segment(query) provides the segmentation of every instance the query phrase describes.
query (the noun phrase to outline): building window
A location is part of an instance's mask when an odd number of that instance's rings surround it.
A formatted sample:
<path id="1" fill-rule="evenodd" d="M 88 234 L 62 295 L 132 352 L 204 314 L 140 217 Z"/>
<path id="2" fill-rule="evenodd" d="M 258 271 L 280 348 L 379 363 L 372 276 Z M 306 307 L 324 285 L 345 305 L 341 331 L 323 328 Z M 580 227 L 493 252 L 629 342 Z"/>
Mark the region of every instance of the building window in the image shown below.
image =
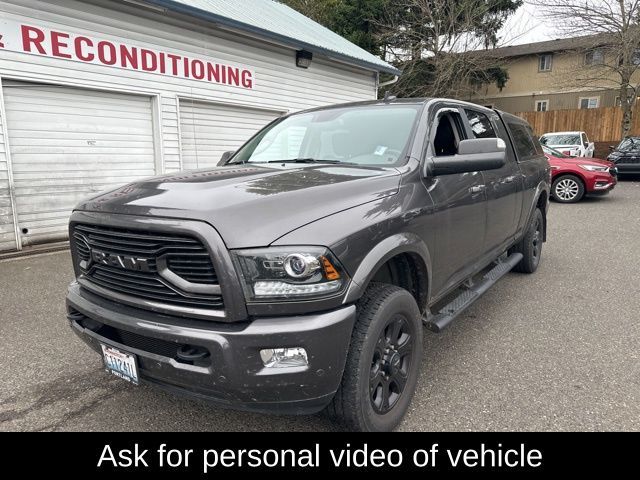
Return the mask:
<path id="1" fill-rule="evenodd" d="M 539 70 L 540 72 L 544 72 L 551 71 L 552 69 L 552 63 L 553 55 L 551 54 L 544 54 L 539 56 Z"/>
<path id="2" fill-rule="evenodd" d="M 548 111 L 549 107 L 549 100 L 539 100 L 535 102 L 535 111 L 540 112 L 544 112 Z"/>
<path id="3" fill-rule="evenodd" d="M 594 49 L 589 51 L 585 55 L 585 64 L 590 66 L 595 65 L 604 65 L 604 51 L 600 49 Z"/>
<path id="4" fill-rule="evenodd" d="M 579 100 L 579 108 L 582 109 L 587 109 L 598 108 L 599 106 L 600 97 L 581 97 Z"/>

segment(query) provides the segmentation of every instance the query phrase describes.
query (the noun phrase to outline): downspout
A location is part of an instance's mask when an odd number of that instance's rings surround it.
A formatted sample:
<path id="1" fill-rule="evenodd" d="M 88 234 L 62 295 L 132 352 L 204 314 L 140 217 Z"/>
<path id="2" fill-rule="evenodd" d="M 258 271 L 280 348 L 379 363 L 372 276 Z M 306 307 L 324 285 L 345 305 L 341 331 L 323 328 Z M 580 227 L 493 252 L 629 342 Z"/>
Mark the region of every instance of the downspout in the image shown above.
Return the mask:
<path id="1" fill-rule="evenodd" d="M 399 75 L 394 75 L 394 77 L 392 80 L 378 84 L 378 88 L 394 84 L 399 80 Z"/>

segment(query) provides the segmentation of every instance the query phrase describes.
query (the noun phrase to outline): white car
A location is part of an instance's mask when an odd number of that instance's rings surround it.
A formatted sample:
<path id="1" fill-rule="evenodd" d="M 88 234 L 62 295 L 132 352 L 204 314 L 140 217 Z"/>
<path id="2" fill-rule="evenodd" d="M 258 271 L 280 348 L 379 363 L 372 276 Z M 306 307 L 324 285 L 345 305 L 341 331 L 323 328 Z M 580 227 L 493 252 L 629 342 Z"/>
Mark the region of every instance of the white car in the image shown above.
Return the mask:
<path id="1" fill-rule="evenodd" d="M 560 132 L 546 133 L 540 137 L 540 143 L 545 146 L 559 151 L 568 156 L 593 158 L 595 146 L 593 142 L 589 142 L 586 132 L 580 131 L 573 131 L 571 132 Z"/>

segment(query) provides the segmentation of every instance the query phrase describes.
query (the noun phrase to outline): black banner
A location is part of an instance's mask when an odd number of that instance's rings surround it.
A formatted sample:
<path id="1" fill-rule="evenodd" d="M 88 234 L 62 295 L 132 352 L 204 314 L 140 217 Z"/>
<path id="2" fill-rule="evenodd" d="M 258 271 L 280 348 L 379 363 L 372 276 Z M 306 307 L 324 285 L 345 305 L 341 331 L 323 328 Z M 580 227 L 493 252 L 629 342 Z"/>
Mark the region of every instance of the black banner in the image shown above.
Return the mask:
<path id="1" fill-rule="evenodd" d="M 392 473 L 434 474 L 511 473 L 537 475 L 553 473 L 589 474 L 633 471 L 640 443 L 639 434 L 605 433 L 550 433 L 540 434 L 512 433 L 316 434 L 275 433 L 237 434 L 221 433 L 115 433 L 39 434 L 8 433 L 2 435 L 2 461 L 5 472 L 16 470 L 31 474 L 73 473 L 110 478 L 119 475 L 133 475 L 137 478 L 188 475 L 192 477 L 208 478 L 235 473 L 298 473 L 307 476 L 345 473 L 349 474 Z"/>

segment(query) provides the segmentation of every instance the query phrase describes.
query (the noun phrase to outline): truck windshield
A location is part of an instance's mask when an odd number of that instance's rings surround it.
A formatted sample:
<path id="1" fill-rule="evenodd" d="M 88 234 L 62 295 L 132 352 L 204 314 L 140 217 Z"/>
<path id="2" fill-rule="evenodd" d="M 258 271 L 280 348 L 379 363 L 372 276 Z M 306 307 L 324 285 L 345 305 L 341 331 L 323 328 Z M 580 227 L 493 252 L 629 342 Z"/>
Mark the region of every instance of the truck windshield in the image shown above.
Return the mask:
<path id="1" fill-rule="evenodd" d="M 541 137 L 540 141 L 542 145 L 580 145 L 581 143 L 579 135 L 575 134 L 553 134 L 551 135 L 545 135 Z"/>
<path id="2" fill-rule="evenodd" d="M 403 162 L 407 145 L 422 105 L 372 105 L 355 107 L 335 108 L 291 115 L 266 127 L 241 148 L 232 159 L 231 163 L 275 163 L 284 162 L 307 163 L 337 163 L 384 166 L 395 166 Z"/>

